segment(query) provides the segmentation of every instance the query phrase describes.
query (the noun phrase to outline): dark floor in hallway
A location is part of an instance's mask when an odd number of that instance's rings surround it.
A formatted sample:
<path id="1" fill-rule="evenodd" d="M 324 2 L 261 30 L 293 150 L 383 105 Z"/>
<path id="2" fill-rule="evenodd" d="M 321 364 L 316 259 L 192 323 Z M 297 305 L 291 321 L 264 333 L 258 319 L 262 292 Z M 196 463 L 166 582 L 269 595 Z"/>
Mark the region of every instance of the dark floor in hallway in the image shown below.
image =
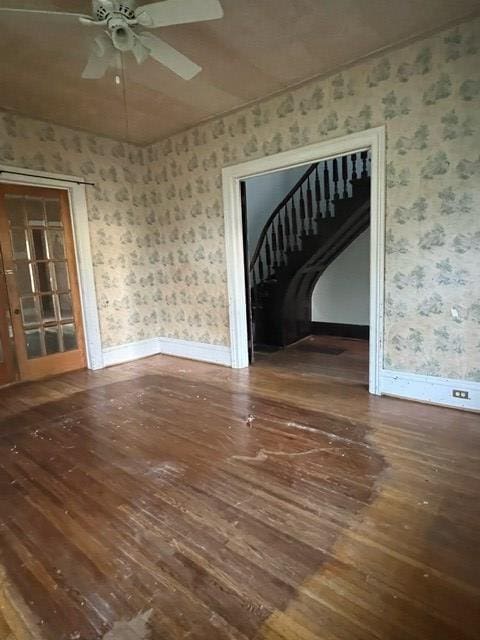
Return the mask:
<path id="1" fill-rule="evenodd" d="M 369 348 L 367 340 L 318 335 L 311 335 L 288 347 L 269 353 L 258 351 L 255 355 L 255 363 L 263 367 L 267 367 L 279 371 L 284 368 L 291 373 L 295 372 L 302 376 L 320 376 L 353 382 L 368 386 Z"/>
<path id="2" fill-rule="evenodd" d="M 480 522 L 480 432 L 478 415 L 368 395 L 365 386 L 365 344 L 349 343 L 343 354 L 318 356 L 323 344 L 315 337 L 312 352 L 298 347 L 259 358 L 253 367 L 241 371 L 160 356 L 97 372 L 83 371 L 0 391 L 0 637 L 52 640 L 183 640 L 475 640 L 480 626 L 480 575 L 478 533 Z"/>

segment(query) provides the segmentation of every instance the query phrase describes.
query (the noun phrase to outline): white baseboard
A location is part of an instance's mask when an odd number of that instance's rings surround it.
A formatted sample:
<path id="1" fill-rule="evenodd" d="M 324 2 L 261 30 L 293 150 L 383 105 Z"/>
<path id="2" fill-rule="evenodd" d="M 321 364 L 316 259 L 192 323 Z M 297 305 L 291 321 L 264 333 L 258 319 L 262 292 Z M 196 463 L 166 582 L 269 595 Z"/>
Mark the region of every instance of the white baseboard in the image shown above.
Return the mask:
<path id="1" fill-rule="evenodd" d="M 162 354 L 202 361 L 231 367 L 231 353 L 229 347 L 168 338 L 159 337 L 141 341 L 107 348 L 103 350 L 103 354 L 104 366 L 110 366 L 158 354 Z"/>
<path id="2" fill-rule="evenodd" d="M 105 367 L 127 362 L 149 356 L 154 355 L 159 353 L 158 338 L 153 338 L 136 342 L 105 348 L 103 351 L 103 359 Z"/>
<path id="3" fill-rule="evenodd" d="M 158 338 L 159 349 L 159 353 L 217 364 L 230 367 L 231 365 L 231 351 L 229 346 L 217 345 L 167 338 Z"/>
<path id="4" fill-rule="evenodd" d="M 480 382 L 466 381 L 406 373 L 387 370 L 382 370 L 380 374 L 380 394 L 386 395 L 457 408 L 480 411 Z M 453 389 L 460 390 L 468 392 L 469 399 L 454 398 L 452 394 Z"/>

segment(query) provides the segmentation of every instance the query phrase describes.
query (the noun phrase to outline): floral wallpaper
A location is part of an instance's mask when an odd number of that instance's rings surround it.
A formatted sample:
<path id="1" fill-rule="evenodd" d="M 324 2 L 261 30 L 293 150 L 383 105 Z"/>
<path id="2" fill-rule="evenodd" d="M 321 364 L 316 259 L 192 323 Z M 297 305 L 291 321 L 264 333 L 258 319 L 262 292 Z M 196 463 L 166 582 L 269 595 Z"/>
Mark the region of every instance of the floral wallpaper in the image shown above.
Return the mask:
<path id="1" fill-rule="evenodd" d="M 104 347 L 126 343 L 157 335 L 156 319 L 152 319 L 159 288 L 156 278 L 156 268 L 144 248 L 155 242 L 155 235 L 150 233 L 155 222 L 147 212 L 144 179 L 145 171 L 143 150 L 133 146 L 25 118 L 3 113 L 0 117 L 0 163 L 14 166 L 80 176 L 97 186 L 86 188 L 95 279 L 100 315 L 102 342 Z"/>
<path id="2" fill-rule="evenodd" d="M 161 235 L 168 241 L 170 264 L 163 274 L 165 304 L 159 334 L 185 336 L 228 345 L 227 292 L 225 282 L 221 167 L 384 124 L 387 130 L 387 191 L 385 308 L 385 368 L 461 379 L 480 380 L 480 19 L 476 20 L 306 85 L 181 134 L 145 149 L 150 181 L 156 188 L 156 196 L 161 202 Z"/>
<path id="3" fill-rule="evenodd" d="M 387 193 L 385 307 L 385 367 L 393 370 L 480 381 L 480 18 L 404 47 L 205 124 L 143 149 L 7 115 L 0 122 L 0 162 L 81 175 L 98 183 L 89 193 L 91 232 L 104 346 L 111 346 L 154 336 L 174 337 L 214 344 L 229 344 L 221 176 L 221 167 L 383 124 L 387 127 Z"/>

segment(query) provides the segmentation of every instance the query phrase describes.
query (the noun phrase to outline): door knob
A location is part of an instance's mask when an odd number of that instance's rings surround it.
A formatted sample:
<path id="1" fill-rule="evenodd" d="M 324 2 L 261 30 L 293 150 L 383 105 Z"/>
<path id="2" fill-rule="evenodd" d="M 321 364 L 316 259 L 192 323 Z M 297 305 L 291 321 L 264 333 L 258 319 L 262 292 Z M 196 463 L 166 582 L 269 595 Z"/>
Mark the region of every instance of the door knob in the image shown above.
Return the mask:
<path id="1" fill-rule="evenodd" d="M 18 308 L 14 310 L 14 314 L 17 315 L 21 314 L 20 313 L 20 308 L 19 310 Z"/>

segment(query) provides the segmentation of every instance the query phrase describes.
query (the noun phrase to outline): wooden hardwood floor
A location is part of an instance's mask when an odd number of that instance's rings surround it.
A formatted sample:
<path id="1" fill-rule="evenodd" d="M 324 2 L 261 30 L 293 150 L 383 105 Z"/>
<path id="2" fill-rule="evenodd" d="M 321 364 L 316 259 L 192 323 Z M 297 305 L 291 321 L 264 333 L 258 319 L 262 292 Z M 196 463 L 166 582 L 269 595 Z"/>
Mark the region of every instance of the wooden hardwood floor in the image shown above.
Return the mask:
<path id="1" fill-rule="evenodd" d="M 368 387 L 369 359 L 369 345 L 368 340 L 337 337 L 333 336 L 312 335 L 288 347 L 271 353 L 261 352 L 255 352 L 255 362 L 266 368 L 270 368 L 279 371 L 285 369 L 292 373 L 294 372 L 303 377 L 322 376 L 340 381 L 355 382 Z"/>
<path id="2" fill-rule="evenodd" d="M 298 371 L 298 352 L 292 354 L 292 368 L 265 358 L 247 370 L 236 370 L 160 356 L 97 372 L 83 371 L 0 391 L 0 638 L 59 640 L 201 640 L 474 640 L 480 627 L 479 525 L 480 521 L 480 420 L 478 415 L 368 395 L 363 380 Z"/>

